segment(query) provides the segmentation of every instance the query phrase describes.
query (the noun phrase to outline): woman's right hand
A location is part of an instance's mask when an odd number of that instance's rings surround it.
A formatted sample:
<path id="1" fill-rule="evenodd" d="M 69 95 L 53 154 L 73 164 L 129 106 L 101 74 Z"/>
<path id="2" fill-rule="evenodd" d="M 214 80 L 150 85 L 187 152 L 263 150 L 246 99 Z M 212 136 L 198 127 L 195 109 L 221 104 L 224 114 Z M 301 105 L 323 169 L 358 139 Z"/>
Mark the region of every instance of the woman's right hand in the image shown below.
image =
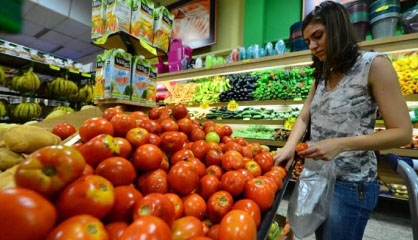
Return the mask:
<path id="1" fill-rule="evenodd" d="M 284 146 L 282 149 L 277 150 L 277 151 L 274 157 L 274 165 L 277 166 L 282 162 L 285 161 L 287 161 L 287 163 L 285 167 L 287 171 L 294 159 L 295 149 L 293 148 Z"/>

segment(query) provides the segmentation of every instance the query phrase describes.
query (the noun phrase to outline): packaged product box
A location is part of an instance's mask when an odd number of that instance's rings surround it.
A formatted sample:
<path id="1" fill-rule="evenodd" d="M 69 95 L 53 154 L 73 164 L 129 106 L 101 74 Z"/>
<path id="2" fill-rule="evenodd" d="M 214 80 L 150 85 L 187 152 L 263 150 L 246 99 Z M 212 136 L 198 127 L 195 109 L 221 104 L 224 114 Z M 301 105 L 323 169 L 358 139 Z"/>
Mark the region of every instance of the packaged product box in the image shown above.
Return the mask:
<path id="1" fill-rule="evenodd" d="M 104 98 L 105 92 L 105 77 L 104 79 L 105 65 L 106 60 L 105 56 L 106 52 L 102 54 L 100 54 L 97 56 L 96 67 L 95 82 L 93 94 L 94 99 L 97 99 Z"/>
<path id="2" fill-rule="evenodd" d="M 153 27 L 154 19 L 153 15 L 154 7 L 154 3 L 150 0 L 133 0 L 132 16 L 131 23 L 131 35 L 135 36 L 141 40 L 151 44 L 153 43 Z"/>
<path id="3" fill-rule="evenodd" d="M 94 39 L 98 38 L 103 36 L 105 28 L 105 17 L 106 1 L 108 0 L 93 0 L 92 3 L 92 27 L 91 38 Z"/>
<path id="4" fill-rule="evenodd" d="M 170 40 L 171 33 L 174 19 L 174 15 L 167 9 L 163 6 L 156 9 L 155 8 L 154 15 L 154 36 L 153 45 L 157 47 L 166 52 L 168 51 Z"/>
<path id="5" fill-rule="evenodd" d="M 150 69 L 149 74 L 149 78 L 147 90 L 146 95 L 146 101 L 155 103 L 156 101 L 157 83 L 156 84 L 157 76 L 157 67 L 153 65 L 151 65 L 149 69 Z"/>
<path id="6" fill-rule="evenodd" d="M 110 34 L 114 32 L 123 31 L 130 33 L 131 12 L 132 8 L 132 0 L 107 0 L 106 11 L 105 30 L 105 34 Z"/>
<path id="7" fill-rule="evenodd" d="M 134 56 L 132 62 L 133 60 L 132 73 L 131 83 L 132 89 L 132 95 L 131 99 L 135 101 L 144 100 L 146 100 L 147 89 L 149 82 L 149 75 L 150 61 L 146 60 L 144 56 Z"/>
<path id="8" fill-rule="evenodd" d="M 130 84 L 131 74 L 131 54 L 127 53 L 122 49 L 111 49 L 107 56 L 106 55 L 107 59 L 105 63 L 105 98 L 130 99 L 131 93 L 132 93 Z"/>

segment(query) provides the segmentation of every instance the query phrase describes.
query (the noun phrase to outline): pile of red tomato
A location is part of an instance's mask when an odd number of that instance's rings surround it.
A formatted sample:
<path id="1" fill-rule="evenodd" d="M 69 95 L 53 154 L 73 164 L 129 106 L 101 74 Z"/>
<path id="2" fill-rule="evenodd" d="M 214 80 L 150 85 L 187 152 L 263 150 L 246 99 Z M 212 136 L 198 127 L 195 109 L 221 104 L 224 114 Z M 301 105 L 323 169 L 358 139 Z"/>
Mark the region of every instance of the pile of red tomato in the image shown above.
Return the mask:
<path id="1" fill-rule="evenodd" d="M 285 168 L 273 166 L 273 154 L 257 143 L 248 144 L 243 138 L 231 139 L 232 129 L 228 126 L 219 126 L 208 120 L 201 126 L 197 121 L 190 120 L 186 107 L 177 105 L 171 108 L 152 109 L 147 115 L 140 111 L 127 114 L 118 107 L 105 109 L 102 118 L 93 118 L 84 122 L 78 131 L 83 142 L 72 146 L 53 146 L 44 148 L 33 153 L 18 167 L 15 176 L 17 187 L 0 191 L 0 239 L 45 239 L 49 240 L 66 239 L 120 239 L 124 240 L 137 239 L 191 240 L 218 239 L 255 239 L 262 214 L 270 208 L 286 174 Z"/>

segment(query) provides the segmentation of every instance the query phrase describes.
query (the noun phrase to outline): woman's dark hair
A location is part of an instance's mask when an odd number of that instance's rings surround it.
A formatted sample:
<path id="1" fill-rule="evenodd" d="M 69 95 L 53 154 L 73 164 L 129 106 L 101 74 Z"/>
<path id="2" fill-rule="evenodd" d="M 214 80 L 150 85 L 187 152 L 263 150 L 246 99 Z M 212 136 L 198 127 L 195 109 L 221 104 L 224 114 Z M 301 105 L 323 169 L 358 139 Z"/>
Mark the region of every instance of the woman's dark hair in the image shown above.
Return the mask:
<path id="1" fill-rule="evenodd" d="M 326 45 L 327 49 L 326 54 L 326 59 L 323 63 L 315 56 L 313 56 L 313 63 L 312 65 L 315 69 L 314 76 L 318 81 L 323 75 L 326 80 L 331 72 L 345 74 L 354 64 L 358 55 L 359 48 L 356 40 L 356 36 L 353 30 L 347 10 L 341 4 L 331 1 L 324 1 L 305 17 L 302 24 L 302 33 L 309 24 L 314 23 L 322 23 L 325 27 L 327 40 L 326 41 Z"/>

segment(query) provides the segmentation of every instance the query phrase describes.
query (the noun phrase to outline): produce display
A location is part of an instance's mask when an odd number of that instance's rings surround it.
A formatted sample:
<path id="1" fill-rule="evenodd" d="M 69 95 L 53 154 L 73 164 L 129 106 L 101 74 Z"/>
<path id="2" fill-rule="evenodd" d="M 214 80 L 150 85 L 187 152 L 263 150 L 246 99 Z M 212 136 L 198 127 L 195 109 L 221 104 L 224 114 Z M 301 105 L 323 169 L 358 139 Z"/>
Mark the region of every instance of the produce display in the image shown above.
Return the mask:
<path id="1" fill-rule="evenodd" d="M 248 107 L 241 110 L 235 111 L 228 111 L 226 105 L 218 108 L 214 108 L 210 110 L 210 113 L 206 114 L 206 119 L 215 119 L 219 118 L 226 119 L 259 119 L 280 120 L 284 120 L 290 118 L 296 118 L 299 114 L 300 109 L 296 108 L 286 111 L 276 111 L 272 109 L 260 108 Z"/>
<path id="2" fill-rule="evenodd" d="M 41 115 L 42 114 L 42 110 L 41 106 L 37 103 L 23 103 L 13 106 L 10 110 L 11 113 L 10 116 L 12 120 L 24 122 L 29 121 L 34 119 L 38 119 Z"/>
<path id="3" fill-rule="evenodd" d="M 401 89 L 402 94 L 404 95 L 417 94 L 418 92 L 418 55 L 413 55 L 411 56 L 406 56 L 393 61 L 393 66 L 397 73 Z"/>
<path id="4" fill-rule="evenodd" d="M 234 74 L 225 77 L 229 80 L 230 87 L 231 86 L 227 91 L 223 91 L 219 96 L 219 100 L 222 102 L 227 102 L 232 100 L 239 101 L 249 101 L 253 100 L 253 92 L 256 88 L 256 84 L 255 84 L 258 78 L 257 76 L 252 76 L 249 74 Z"/>
<path id="5" fill-rule="evenodd" d="M 195 104 L 198 103 L 214 103 L 219 102 L 219 95 L 223 92 L 229 89 L 231 86 L 228 80 L 225 76 L 214 76 L 216 77 L 209 78 L 205 78 L 194 80 L 195 83 L 197 83 L 195 87 L 195 91 L 191 101 L 191 103 Z"/>
<path id="6" fill-rule="evenodd" d="M 24 93 L 27 92 L 36 92 L 40 86 L 41 83 L 39 77 L 34 73 L 32 68 L 21 76 L 15 76 L 10 82 L 6 81 L 9 79 L 4 77 L 2 83 L 3 86 L 10 87 L 10 89 Z"/>
<path id="7" fill-rule="evenodd" d="M 176 83 L 174 87 L 168 89 L 172 89 L 170 91 L 170 96 L 167 97 L 164 101 L 165 104 L 174 104 L 185 103 L 189 103 L 191 102 L 196 90 L 196 87 L 197 83 L 191 82 L 187 83 Z"/>
<path id="8" fill-rule="evenodd" d="M 46 135 L 42 138 L 32 130 L 15 127 L 8 130 L 5 141 L 7 148 L 19 147 L 19 151 L 31 154 L 16 167 L 6 173 L 10 182 L 0 185 L 7 188 L 0 191 L 0 215 L 5 216 L 14 227 L 4 224 L 0 225 L 0 231 L 10 239 L 64 239 L 88 238 L 107 239 L 117 233 L 121 239 L 189 239 L 206 236 L 210 239 L 256 239 L 259 225 L 264 213 L 270 209 L 287 173 L 283 167 L 273 166 L 273 153 L 256 143 L 249 144 L 242 138 L 232 138 L 232 129 L 228 126 L 219 126 L 208 120 L 202 126 L 188 118 L 188 110 L 182 104 L 170 108 L 152 109 L 147 115 L 142 112 L 125 113 L 117 107 L 106 109 L 101 117 L 86 120 L 78 130 L 82 141 L 71 147 L 54 145 L 40 148 L 40 139 L 48 139 Z M 57 125 L 57 131 L 68 131 L 66 127 Z M 44 210 L 35 212 L 34 205 Z M 22 141 L 28 142 L 22 147 Z"/>
<path id="9" fill-rule="evenodd" d="M 243 129 L 235 130 L 232 135 L 232 137 L 241 137 L 246 138 L 257 139 L 274 140 L 273 135 L 275 132 L 274 128 L 262 125 L 252 125 L 245 129 Z"/>
<path id="10" fill-rule="evenodd" d="M 287 140 L 290 135 L 291 131 L 286 129 L 280 128 L 276 129 L 275 130 L 275 131 L 273 135 L 274 139 L 274 140 L 283 141 L 287 141 Z"/>
<path id="11" fill-rule="evenodd" d="M 265 71 L 258 73 L 254 73 L 260 76 L 256 83 L 257 87 L 253 94 L 254 100 L 270 100 L 283 99 L 306 98 L 309 92 L 310 87 L 314 80 L 313 76 L 314 68 L 295 68 L 291 70 L 271 70 Z"/>

